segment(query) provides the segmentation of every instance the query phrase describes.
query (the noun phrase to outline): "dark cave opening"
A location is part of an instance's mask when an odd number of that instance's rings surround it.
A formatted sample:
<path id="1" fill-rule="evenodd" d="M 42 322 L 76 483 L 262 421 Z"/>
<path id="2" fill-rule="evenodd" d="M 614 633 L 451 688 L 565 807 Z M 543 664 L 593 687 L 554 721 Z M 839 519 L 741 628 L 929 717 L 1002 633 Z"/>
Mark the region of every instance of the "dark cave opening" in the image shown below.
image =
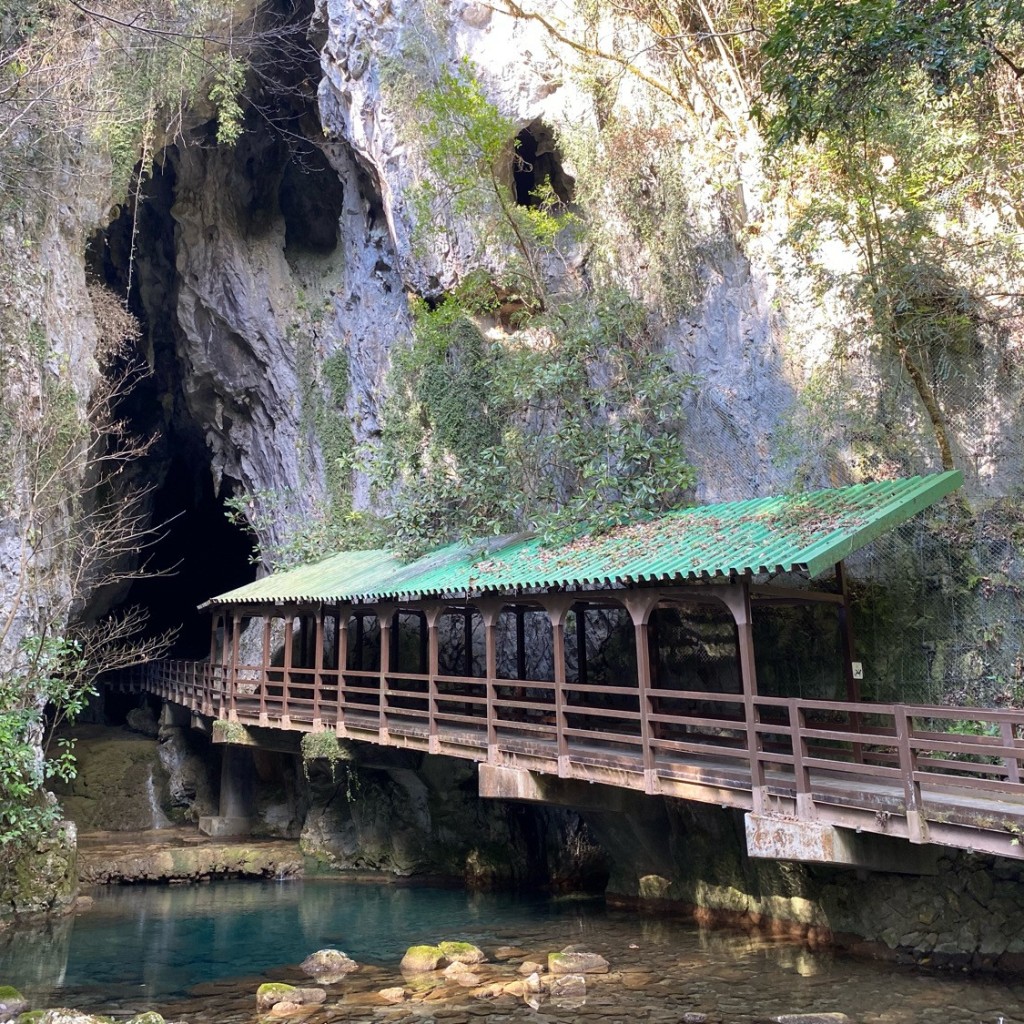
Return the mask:
<path id="1" fill-rule="evenodd" d="M 564 170 L 553 131 L 538 119 L 524 128 L 517 134 L 513 164 L 513 185 L 517 205 L 537 208 L 544 204 L 544 198 L 537 193 L 544 185 L 549 184 L 555 200 L 564 207 L 573 203 L 575 191 L 575 179 Z"/>
<path id="2" fill-rule="evenodd" d="M 183 376 L 186 370 L 176 352 L 177 277 L 172 207 L 175 191 L 174 159 L 167 158 L 143 182 L 136 201 L 125 205 L 106 229 L 92 237 L 85 256 L 91 278 L 123 298 L 143 328 L 137 356 L 150 370 L 120 402 L 117 411 L 133 435 L 156 437 L 147 454 L 124 469 L 130 485 L 147 490 L 149 522 L 154 531 L 140 555 L 140 575 L 112 593 L 94 595 L 82 617 L 87 621 L 136 606 L 147 611 L 146 636 L 155 636 L 169 629 L 179 629 L 167 655 L 186 658 L 206 658 L 210 649 L 210 617 L 196 609 L 199 602 L 255 579 L 251 536 L 225 518 L 224 498 L 232 493 L 232 480 L 216 481 L 202 426 L 194 420 L 184 397 Z"/>

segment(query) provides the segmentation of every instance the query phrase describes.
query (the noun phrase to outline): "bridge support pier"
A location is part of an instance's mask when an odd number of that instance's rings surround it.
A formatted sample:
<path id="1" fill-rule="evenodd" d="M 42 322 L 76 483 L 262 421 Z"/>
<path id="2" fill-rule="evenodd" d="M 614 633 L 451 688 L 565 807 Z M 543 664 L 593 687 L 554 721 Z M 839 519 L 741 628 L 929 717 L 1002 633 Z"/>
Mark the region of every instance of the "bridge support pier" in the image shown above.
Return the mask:
<path id="1" fill-rule="evenodd" d="M 932 846 L 913 845 L 902 839 L 842 828 L 822 822 L 748 812 L 744 815 L 747 851 L 752 858 L 794 861 L 854 867 L 902 874 L 937 875 L 937 849 Z"/>
<path id="2" fill-rule="evenodd" d="M 218 815 L 200 817 L 198 830 L 213 837 L 246 836 L 250 834 L 254 819 L 252 782 L 255 772 L 252 750 L 248 747 L 225 744 L 222 748 L 221 780 Z"/>

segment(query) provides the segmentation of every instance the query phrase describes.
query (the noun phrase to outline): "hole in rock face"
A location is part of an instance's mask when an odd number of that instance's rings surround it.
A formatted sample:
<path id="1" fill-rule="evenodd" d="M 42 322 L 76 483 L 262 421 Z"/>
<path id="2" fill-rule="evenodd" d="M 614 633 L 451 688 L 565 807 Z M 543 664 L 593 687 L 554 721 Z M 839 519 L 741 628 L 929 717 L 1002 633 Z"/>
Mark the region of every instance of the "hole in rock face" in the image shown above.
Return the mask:
<path id="1" fill-rule="evenodd" d="M 285 221 L 286 248 L 305 250 L 320 254 L 328 254 L 337 247 L 339 240 L 339 222 L 343 209 L 343 188 L 337 174 L 320 151 L 309 145 L 298 159 L 293 157 L 285 166 L 279 190 L 279 205 Z"/>
<path id="2" fill-rule="evenodd" d="M 534 192 L 548 182 L 556 198 L 562 205 L 568 205 L 573 201 L 575 189 L 575 179 L 564 170 L 552 130 L 540 121 L 535 121 L 519 132 L 513 162 L 513 182 L 516 201 L 518 205 L 529 207 L 541 206 L 541 200 Z"/>
<path id="3" fill-rule="evenodd" d="M 148 574 L 112 591 L 93 595 L 82 616 L 87 621 L 137 605 L 149 613 L 146 634 L 153 637 L 167 629 L 181 627 L 169 656 L 203 659 L 210 650 L 210 619 L 195 607 L 208 598 L 255 579 L 255 567 L 249 563 L 253 540 L 226 519 L 223 502 L 232 482 L 226 479 L 216 491 L 211 459 L 202 424 L 196 421 L 183 393 L 185 368 L 177 353 L 177 309 L 179 285 L 175 255 L 175 227 L 171 214 L 176 186 L 173 155 L 160 162 L 142 184 L 138 205 L 125 205 L 106 230 L 91 237 L 85 257 L 92 278 L 125 300 L 143 329 L 135 358 L 150 370 L 119 403 L 116 411 L 134 437 L 156 437 L 151 449 L 140 459 L 125 465 L 124 475 L 132 487 L 146 490 L 150 525 L 155 529 L 139 556 Z"/>
<path id="4" fill-rule="evenodd" d="M 223 501 L 228 489 L 215 493 L 207 461 L 204 467 L 202 454 L 186 450 L 174 453 L 161 486 L 154 492 L 153 522 L 166 525 L 148 555 L 147 565 L 151 574 L 133 582 L 124 598 L 125 605 L 139 605 L 149 610 L 149 631 L 154 634 L 176 627 L 180 630 L 168 656 L 197 659 L 208 656 L 210 649 L 210 620 L 207 612 L 197 612 L 197 605 L 210 598 L 254 579 L 254 567 L 248 563 L 252 547 L 250 538 L 225 518 Z"/>

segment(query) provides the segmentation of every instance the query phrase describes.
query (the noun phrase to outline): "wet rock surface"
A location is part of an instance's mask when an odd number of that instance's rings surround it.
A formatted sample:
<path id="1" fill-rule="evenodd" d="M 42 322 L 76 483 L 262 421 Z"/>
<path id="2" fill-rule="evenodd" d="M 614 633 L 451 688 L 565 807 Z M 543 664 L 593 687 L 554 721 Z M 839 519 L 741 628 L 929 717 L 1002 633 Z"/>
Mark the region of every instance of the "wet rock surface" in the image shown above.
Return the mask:
<path id="1" fill-rule="evenodd" d="M 302 855 L 295 841 L 246 839 L 234 840 L 214 839 L 204 836 L 193 828 L 172 828 L 140 833 L 122 834 L 107 832 L 88 833 L 79 837 L 78 863 L 79 879 L 82 884 L 103 884 L 127 882 L 198 881 L 216 877 L 253 878 L 287 878 L 302 875 L 304 864 Z"/>

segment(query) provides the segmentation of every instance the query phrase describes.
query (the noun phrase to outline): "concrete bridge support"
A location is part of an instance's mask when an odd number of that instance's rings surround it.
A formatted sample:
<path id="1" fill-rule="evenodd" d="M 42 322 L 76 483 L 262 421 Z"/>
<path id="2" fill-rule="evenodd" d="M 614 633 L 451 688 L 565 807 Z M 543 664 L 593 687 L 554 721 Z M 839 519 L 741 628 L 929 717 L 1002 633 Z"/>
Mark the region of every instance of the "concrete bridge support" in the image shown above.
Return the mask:
<path id="1" fill-rule="evenodd" d="M 254 796 L 252 783 L 255 772 L 252 748 L 226 744 L 221 747 L 222 757 L 219 805 L 219 815 L 199 818 L 199 830 L 213 837 L 246 836 L 250 834 L 254 818 Z"/>

